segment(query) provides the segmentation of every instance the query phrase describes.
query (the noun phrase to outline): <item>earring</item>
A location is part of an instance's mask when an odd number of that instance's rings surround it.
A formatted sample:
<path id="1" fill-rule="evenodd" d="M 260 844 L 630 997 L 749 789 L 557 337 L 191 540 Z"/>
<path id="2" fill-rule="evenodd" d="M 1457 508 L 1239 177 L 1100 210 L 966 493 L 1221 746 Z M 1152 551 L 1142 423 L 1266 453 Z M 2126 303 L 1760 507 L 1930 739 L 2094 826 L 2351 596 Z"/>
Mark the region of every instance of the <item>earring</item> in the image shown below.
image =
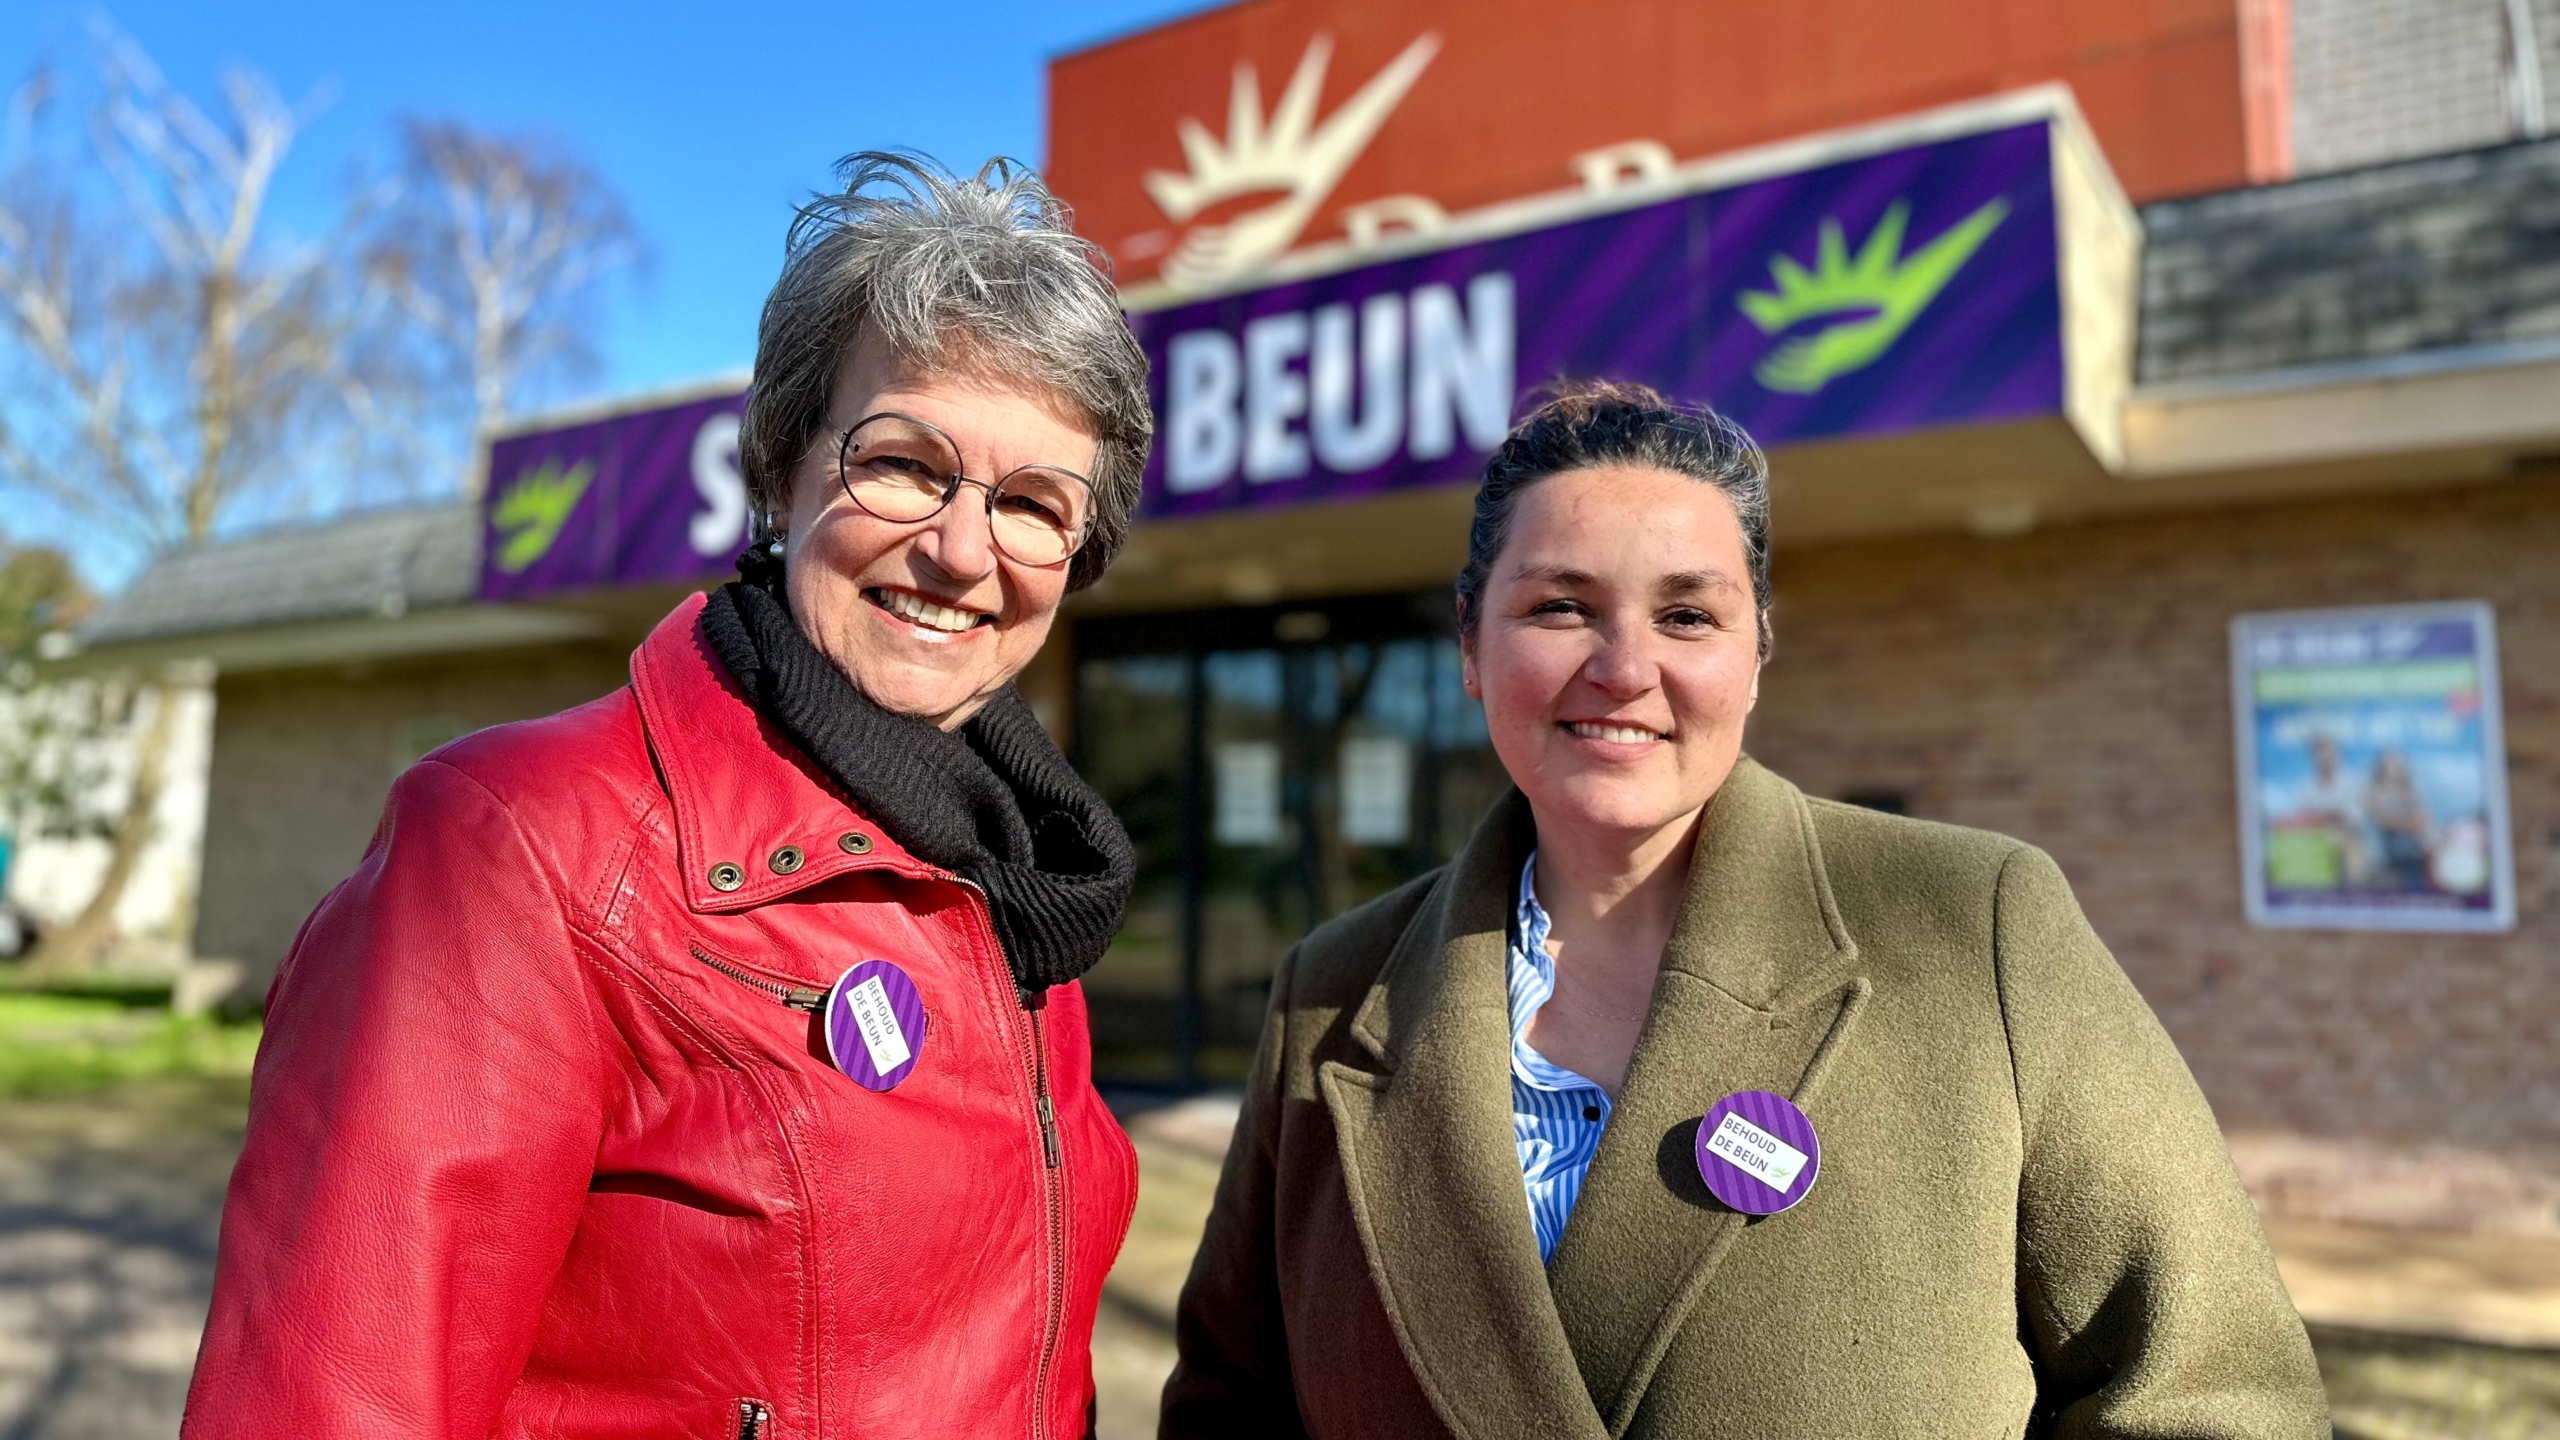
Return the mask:
<path id="1" fill-rule="evenodd" d="M 785 537 L 777 535 L 770 540 L 766 548 L 769 557 L 776 560 L 782 559 L 785 554 Z"/>

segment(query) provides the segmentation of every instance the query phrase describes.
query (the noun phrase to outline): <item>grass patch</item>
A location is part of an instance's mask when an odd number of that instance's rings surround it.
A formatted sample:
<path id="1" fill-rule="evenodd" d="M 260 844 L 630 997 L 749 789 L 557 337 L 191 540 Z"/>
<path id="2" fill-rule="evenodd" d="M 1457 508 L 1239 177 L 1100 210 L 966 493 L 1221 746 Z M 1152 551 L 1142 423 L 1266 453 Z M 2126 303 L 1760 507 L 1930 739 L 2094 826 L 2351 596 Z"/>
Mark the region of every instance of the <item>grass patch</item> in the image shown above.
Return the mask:
<path id="1" fill-rule="evenodd" d="M 2317 1324 L 2308 1327 L 2331 1400 L 2335 1432 L 2339 1440 L 2541 1440 L 2560 1435 L 2560 1351 L 2517 1349 L 2456 1340 L 2385 1334 Z"/>
<path id="2" fill-rule="evenodd" d="M 245 1076 L 250 1068 L 261 1032 L 256 1022 L 228 1023 L 209 1017 L 177 1017 L 162 1009 L 139 1008 L 120 997 L 50 993 L 0 993 L 0 1097 L 78 1092 L 145 1078 Z"/>
<path id="3" fill-rule="evenodd" d="M 0 997 L 23 995 L 44 995 L 110 1001 L 128 1008 L 167 1008 L 172 997 L 174 982 L 170 975 L 95 972 L 65 976 L 37 975 L 20 966 L 0 966 Z"/>

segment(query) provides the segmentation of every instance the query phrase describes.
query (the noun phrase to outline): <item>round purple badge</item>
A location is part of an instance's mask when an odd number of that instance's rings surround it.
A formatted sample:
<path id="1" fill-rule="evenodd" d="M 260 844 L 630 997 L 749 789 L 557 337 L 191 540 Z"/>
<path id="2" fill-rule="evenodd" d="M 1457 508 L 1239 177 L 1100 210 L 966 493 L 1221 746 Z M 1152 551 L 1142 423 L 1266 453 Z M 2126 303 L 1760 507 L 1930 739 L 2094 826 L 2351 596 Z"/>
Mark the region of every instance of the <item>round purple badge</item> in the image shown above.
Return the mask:
<path id="1" fill-rule="evenodd" d="M 841 1072 L 870 1091 L 890 1090 L 911 1074 L 926 1037 L 926 1019 L 917 989 L 901 967 L 884 960 L 866 960 L 849 967 L 830 990 L 826 1011 L 825 1033 L 830 1057 Z"/>
<path id="2" fill-rule="evenodd" d="M 1820 1148 L 1812 1126 L 1802 1111 L 1784 1097 L 1766 1091 L 1742 1091 L 1723 1098 L 1707 1111 L 1696 1134 L 1695 1159 L 1702 1177 L 1714 1195 L 1734 1210 L 1762 1216 L 1783 1211 L 1800 1202 L 1813 1186 L 1820 1166 Z"/>

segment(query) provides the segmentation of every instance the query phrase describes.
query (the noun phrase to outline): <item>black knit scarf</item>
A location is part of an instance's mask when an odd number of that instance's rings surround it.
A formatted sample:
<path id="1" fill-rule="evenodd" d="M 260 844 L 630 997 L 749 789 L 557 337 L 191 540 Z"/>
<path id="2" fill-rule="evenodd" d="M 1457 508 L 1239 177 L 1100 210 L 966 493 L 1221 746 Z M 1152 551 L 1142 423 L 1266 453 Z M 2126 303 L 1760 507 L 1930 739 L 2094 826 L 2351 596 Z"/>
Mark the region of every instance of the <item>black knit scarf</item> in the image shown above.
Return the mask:
<path id="1" fill-rule="evenodd" d="M 986 894 L 999 941 L 1025 1005 L 1037 1008 L 1048 987 L 1077 979 L 1101 957 L 1119 925 L 1136 874 L 1133 845 L 1113 812 L 1067 763 L 1015 689 L 1009 684 L 955 732 L 877 707 L 807 640 L 783 601 L 763 585 L 734 582 L 713 591 L 699 621 L 710 648 L 763 713 L 788 733 L 865 812 L 912 854 L 977 884 Z"/>

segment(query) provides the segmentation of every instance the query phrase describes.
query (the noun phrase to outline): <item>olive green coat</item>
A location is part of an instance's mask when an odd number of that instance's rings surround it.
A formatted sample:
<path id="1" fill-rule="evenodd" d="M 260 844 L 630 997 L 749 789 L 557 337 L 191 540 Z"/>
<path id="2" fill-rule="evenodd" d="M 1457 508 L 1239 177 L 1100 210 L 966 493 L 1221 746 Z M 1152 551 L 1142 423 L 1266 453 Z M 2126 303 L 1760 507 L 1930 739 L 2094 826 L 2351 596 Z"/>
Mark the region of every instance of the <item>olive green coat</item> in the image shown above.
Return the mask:
<path id="1" fill-rule="evenodd" d="M 1815 801 L 1746 758 L 1713 800 L 1633 1064 L 1549 1269 L 1541 1270 L 1511 1130 L 1505 934 L 1533 827 L 1516 792 L 1496 807 L 1454 864 L 1315 930 L 1284 960 L 1211 1220 L 1179 1306 L 1180 1362 L 1164 1393 L 1165 1435 L 1806 1437 L 2326 1436 L 2325 1404 L 2312 1355 L 2205 1103 L 2167 1036 L 2082 917 L 2058 868 L 2040 851 L 2001 837 Z M 1745 1088 L 1789 1094 L 1814 1123 L 1822 1150 L 1818 1182 L 1793 1210 L 1750 1221 L 1712 1199 L 1693 1164 L 1693 1134 L 1708 1105 Z"/>

